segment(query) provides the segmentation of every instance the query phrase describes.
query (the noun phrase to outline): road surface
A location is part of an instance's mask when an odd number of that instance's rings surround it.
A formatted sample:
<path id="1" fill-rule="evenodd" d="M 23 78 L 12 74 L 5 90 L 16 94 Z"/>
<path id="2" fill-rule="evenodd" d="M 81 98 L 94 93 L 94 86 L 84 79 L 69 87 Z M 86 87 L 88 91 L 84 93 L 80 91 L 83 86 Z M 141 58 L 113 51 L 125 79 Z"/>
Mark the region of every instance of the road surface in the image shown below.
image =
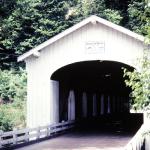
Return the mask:
<path id="1" fill-rule="evenodd" d="M 67 133 L 51 139 L 34 144 L 20 148 L 16 149 L 19 150 L 120 150 L 130 141 L 133 136 L 133 134 L 122 133 L 120 132 L 114 132 L 110 133 L 99 131 L 72 131 L 74 132 Z"/>

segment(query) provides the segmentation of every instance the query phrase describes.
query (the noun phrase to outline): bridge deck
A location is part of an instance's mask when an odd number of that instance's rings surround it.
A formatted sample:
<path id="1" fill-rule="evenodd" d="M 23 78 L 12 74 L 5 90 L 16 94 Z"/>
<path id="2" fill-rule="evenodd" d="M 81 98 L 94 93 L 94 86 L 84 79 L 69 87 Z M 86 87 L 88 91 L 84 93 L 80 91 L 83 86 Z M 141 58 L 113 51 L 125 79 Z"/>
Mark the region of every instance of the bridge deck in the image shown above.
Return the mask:
<path id="1" fill-rule="evenodd" d="M 129 141 L 133 136 L 133 134 L 130 134 L 122 132 L 106 132 L 98 131 L 94 130 L 96 131 L 73 131 L 57 137 L 58 138 L 52 138 L 52 139 L 41 142 L 31 145 L 20 148 L 18 149 L 21 150 L 121 150 Z"/>

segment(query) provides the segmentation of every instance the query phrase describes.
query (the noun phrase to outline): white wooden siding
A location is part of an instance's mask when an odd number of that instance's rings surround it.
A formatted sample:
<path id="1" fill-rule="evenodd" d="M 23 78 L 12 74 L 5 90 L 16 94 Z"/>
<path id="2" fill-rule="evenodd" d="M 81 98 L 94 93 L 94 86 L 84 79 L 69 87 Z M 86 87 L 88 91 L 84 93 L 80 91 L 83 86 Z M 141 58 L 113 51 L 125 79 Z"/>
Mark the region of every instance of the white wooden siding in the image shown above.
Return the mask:
<path id="1" fill-rule="evenodd" d="M 89 23 L 68 35 L 60 39 L 54 43 L 46 47 L 42 50 L 39 58 L 34 58 L 36 57 L 31 56 L 26 59 L 26 63 L 28 75 L 28 80 L 27 113 L 27 123 L 28 127 L 35 127 L 41 125 L 49 124 L 51 119 L 50 114 L 51 112 L 50 107 L 51 103 L 50 102 L 50 95 L 52 94 L 50 88 L 50 78 L 54 71 L 66 65 L 77 62 L 95 60 L 107 60 L 120 62 L 136 67 L 134 63 L 137 57 L 141 56 L 143 51 L 143 43 L 140 41 L 125 34 L 103 25 L 99 23 L 95 25 Z M 85 43 L 90 41 L 105 42 L 105 53 L 96 53 L 90 54 L 86 53 Z"/>

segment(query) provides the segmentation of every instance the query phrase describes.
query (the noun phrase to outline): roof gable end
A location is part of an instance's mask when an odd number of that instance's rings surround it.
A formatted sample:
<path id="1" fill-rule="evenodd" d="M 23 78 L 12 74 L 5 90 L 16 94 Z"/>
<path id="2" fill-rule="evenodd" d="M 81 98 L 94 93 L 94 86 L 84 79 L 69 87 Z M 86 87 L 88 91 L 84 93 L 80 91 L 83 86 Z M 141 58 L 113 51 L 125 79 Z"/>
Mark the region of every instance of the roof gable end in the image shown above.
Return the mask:
<path id="1" fill-rule="evenodd" d="M 115 24 L 106 20 L 101 18 L 94 15 L 92 16 L 91 16 L 86 19 L 85 19 L 77 24 L 69 28 L 55 36 L 50 39 L 46 41 L 34 48 L 29 51 L 18 57 L 18 61 L 22 61 L 29 57 L 30 56 L 36 54 L 45 47 L 51 44 L 64 37 L 73 32 L 89 23 L 94 23 L 92 24 L 99 23 L 100 23 L 104 25 L 120 32 L 125 34 L 142 42 L 144 41 L 144 37 L 133 32 L 125 28 Z"/>

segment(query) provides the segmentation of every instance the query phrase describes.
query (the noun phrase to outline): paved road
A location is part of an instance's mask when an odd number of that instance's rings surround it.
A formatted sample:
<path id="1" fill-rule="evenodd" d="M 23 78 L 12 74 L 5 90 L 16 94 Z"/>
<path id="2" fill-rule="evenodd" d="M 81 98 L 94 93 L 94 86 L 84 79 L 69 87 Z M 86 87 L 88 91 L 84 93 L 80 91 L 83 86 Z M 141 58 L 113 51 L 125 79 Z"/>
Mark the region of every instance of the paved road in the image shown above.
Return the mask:
<path id="1" fill-rule="evenodd" d="M 87 132 L 81 131 L 83 132 L 75 131 L 74 132 L 68 133 L 65 134 L 52 139 L 41 142 L 28 146 L 17 149 L 20 150 L 121 150 L 129 141 L 132 138 L 133 134 L 131 135 L 123 133 L 105 133 L 104 131 L 104 133 L 96 131 L 91 131 Z"/>

